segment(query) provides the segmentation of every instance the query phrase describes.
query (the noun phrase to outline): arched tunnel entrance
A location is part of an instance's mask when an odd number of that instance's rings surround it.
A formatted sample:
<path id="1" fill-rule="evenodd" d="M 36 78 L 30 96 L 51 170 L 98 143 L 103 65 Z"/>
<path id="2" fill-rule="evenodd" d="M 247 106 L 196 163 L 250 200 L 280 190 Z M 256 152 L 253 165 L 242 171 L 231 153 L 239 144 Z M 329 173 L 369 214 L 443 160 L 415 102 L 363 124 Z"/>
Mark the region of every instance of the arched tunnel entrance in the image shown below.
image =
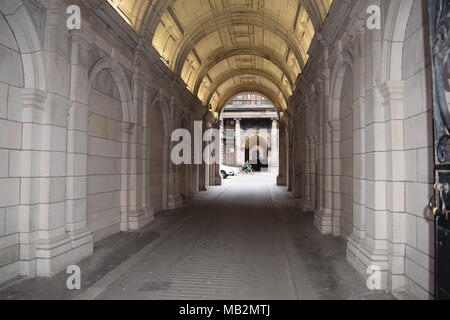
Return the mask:
<path id="1" fill-rule="evenodd" d="M 448 143 L 450 131 L 449 96 L 448 0 L 113 0 L 0 0 L 0 299 L 40 298 L 171 299 L 392 299 L 399 296 L 417 299 L 448 298 L 450 257 L 448 213 L 450 184 Z M 81 272 L 81 291 L 66 290 L 67 267 Z"/>

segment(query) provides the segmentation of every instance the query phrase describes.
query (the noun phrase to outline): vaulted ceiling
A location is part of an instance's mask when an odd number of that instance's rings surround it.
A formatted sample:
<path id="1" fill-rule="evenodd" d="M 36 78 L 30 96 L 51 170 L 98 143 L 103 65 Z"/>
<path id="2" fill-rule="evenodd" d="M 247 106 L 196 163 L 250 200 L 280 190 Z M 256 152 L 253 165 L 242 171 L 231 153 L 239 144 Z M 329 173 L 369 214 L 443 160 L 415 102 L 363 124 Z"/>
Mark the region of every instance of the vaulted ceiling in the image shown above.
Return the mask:
<path id="1" fill-rule="evenodd" d="M 294 92 L 296 79 L 308 60 L 308 50 L 315 33 L 323 24 L 333 0 L 107 0 L 134 29 L 150 40 L 167 66 L 182 78 L 191 92 L 214 111 L 220 111 L 230 98 L 242 92 L 258 92 L 266 96 L 274 102 L 280 110 L 286 109 L 287 98 Z"/>

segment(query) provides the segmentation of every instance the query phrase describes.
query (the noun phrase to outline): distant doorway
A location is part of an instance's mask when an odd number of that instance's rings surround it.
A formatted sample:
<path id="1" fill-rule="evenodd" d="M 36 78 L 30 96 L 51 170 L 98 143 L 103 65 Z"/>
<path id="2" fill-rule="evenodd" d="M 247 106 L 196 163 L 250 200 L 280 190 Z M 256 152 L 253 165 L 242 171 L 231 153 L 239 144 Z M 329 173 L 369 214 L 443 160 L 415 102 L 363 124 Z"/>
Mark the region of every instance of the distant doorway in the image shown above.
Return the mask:
<path id="1" fill-rule="evenodd" d="M 268 171 L 269 165 L 269 147 L 268 143 L 266 139 L 258 135 L 259 136 L 255 136 L 249 137 L 245 140 L 245 162 L 250 162 L 253 168 L 257 172 Z"/>

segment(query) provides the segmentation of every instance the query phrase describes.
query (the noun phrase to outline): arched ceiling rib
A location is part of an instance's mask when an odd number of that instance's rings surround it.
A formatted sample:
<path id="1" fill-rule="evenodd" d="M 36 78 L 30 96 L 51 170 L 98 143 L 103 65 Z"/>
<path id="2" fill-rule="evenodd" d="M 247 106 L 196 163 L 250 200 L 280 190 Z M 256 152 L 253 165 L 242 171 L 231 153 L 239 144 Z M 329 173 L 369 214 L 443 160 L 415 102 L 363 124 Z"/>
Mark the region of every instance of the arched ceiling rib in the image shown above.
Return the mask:
<path id="1" fill-rule="evenodd" d="M 247 84 L 243 86 L 237 86 L 232 88 L 227 91 L 227 94 L 222 97 L 217 101 L 216 112 L 221 112 L 227 103 L 235 96 L 244 92 L 253 92 L 261 94 L 267 97 L 275 106 L 278 112 L 281 112 L 287 108 L 286 100 L 275 93 L 269 88 L 262 86 L 254 84 Z"/>
<path id="2" fill-rule="evenodd" d="M 262 42 L 267 39 L 258 39 L 258 37 L 263 38 L 266 32 L 270 32 L 272 37 L 275 35 L 293 52 L 298 63 L 303 67 L 307 59 L 307 50 L 310 43 L 306 42 L 297 40 L 294 32 L 290 30 L 289 26 L 263 11 L 253 10 L 251 11 L 237 11 L 232 13 L 232 15 L 228 12 L 222 12 L 196 26 L 195 29 L 190 29 L 189 33 L 176 45 L 178 45 L 174 52 L 174 61 L 172 61 L 172 66 L 175 72 L 179 72 L 186 59 L 187 55 L 194 49 L 199 42 L 212 33 L 218 32 L 221 39 L 221 46 L 226 47 L 238 43 L 258 46 L 258 42 Z M 159 36 L 160 26 L 155 35 L 155 38 Z M 310 30 L 310 41 L 314 32 Z"/>
<path id="3" fill-rule="evenodd" d="M 255 57 L 259 57 L 271 62 L 287 76 L 291 85 L 295 83 L 297 74 L 292 66 L 289 66 L 280 54 L 276 51 L 270 48 L 265 47 L 260 49 L 252 48 L 239 48 L 235 46 L 229 50 L 222 48 L 214 51 L 206 61 L 204 61 L 198 72 L 198 77 L 194 87 L 194 94 L 198 94 L 202 83 L 210 70 L 223 61 L 236 56 L 250 55 Z"/>
<path id="4" fill-rule="evenodd" d="M 212 90 L 208 90 L 209 94 L 207 97 L 206 101 L 211 101 L 212 96 L 219 90 L 227 87 L 229 81 L 232 80 L 232 84 L 237 84 L 241 83 L 244 84 L 253 83 L 260 84 L 265 81 L 273 86 L 273 88 L 276 88 L 278 92 L 282 93 L 283 97 L 287 100 L 292 93 L 280 86 L 277 79 L 273 77 L 270 73 L 265 72 L 261 70 L 247 69 L 239 70 L 240 74 L 236 74 L 236 72 L 231 71 L 221 75 L 215 80 L 212 86 Z"/>
<path id="5" fill-rule="evenodd" d="M 214 111 L 222 107 L 224 97 L 228 97 L 230 92 L 241 91 L 254 91 L 259 87 L 268 92 L 262 93 L 285 109 L 287 97 L 293 92 L 296 78 L 308 60 L 308 50 L 315 32 L 321 28 L 333 0 L 107 0 L 142 36 L 147 36 L 168 66 L 186 82 L 187 87 Z"/>
<path id="6" fill-rule="evenodd" d="M 283 92 L 287 92 L 288 96 L 292 94 L 294 86 L 294 82 L 289 79 L 284 70 L 278 67 L 278 65 L 265 58 L 253 55 L 235 55 L 219 62 L 209 68 L 207 74 L 203 77 L 200 76 L 196 78 L 201 81 L 197 91 L 194 91 L 202 101 L 205 96 L 205 92 L 212 92 L 213 83 L 217 83 L 224 73 L 225 74 L 237 75 L 254 74 L 264 75 L 279 85 Z"/>

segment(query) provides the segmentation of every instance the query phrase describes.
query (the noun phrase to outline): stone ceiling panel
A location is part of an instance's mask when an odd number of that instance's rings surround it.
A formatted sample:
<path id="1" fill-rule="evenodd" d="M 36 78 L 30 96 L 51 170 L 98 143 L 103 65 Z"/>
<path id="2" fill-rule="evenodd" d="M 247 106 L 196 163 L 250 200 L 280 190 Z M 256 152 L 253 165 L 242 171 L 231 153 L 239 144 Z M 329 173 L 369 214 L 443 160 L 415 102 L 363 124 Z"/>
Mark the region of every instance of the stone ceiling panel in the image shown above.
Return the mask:
<path id="1" fill-rule="evenodd" d="M 185 81 L 188 88 L 203 101 L 206 106 L 211 106 L 213 110 L 222 108 L 222 101 L 230 92 L 260 85 L 266 90 L 272 90 L 271 97 L 287 99 L 294 89 L 295 80 L 308 60 L 308 50 L 316 31 L 320 29 L 332 3 L 332 0 L 155 0 L 107 0 L 124 19 L 144 36 L 148 36 L 164 62 Z M 287 103 L 277 103 L 285 106 Z"/>

